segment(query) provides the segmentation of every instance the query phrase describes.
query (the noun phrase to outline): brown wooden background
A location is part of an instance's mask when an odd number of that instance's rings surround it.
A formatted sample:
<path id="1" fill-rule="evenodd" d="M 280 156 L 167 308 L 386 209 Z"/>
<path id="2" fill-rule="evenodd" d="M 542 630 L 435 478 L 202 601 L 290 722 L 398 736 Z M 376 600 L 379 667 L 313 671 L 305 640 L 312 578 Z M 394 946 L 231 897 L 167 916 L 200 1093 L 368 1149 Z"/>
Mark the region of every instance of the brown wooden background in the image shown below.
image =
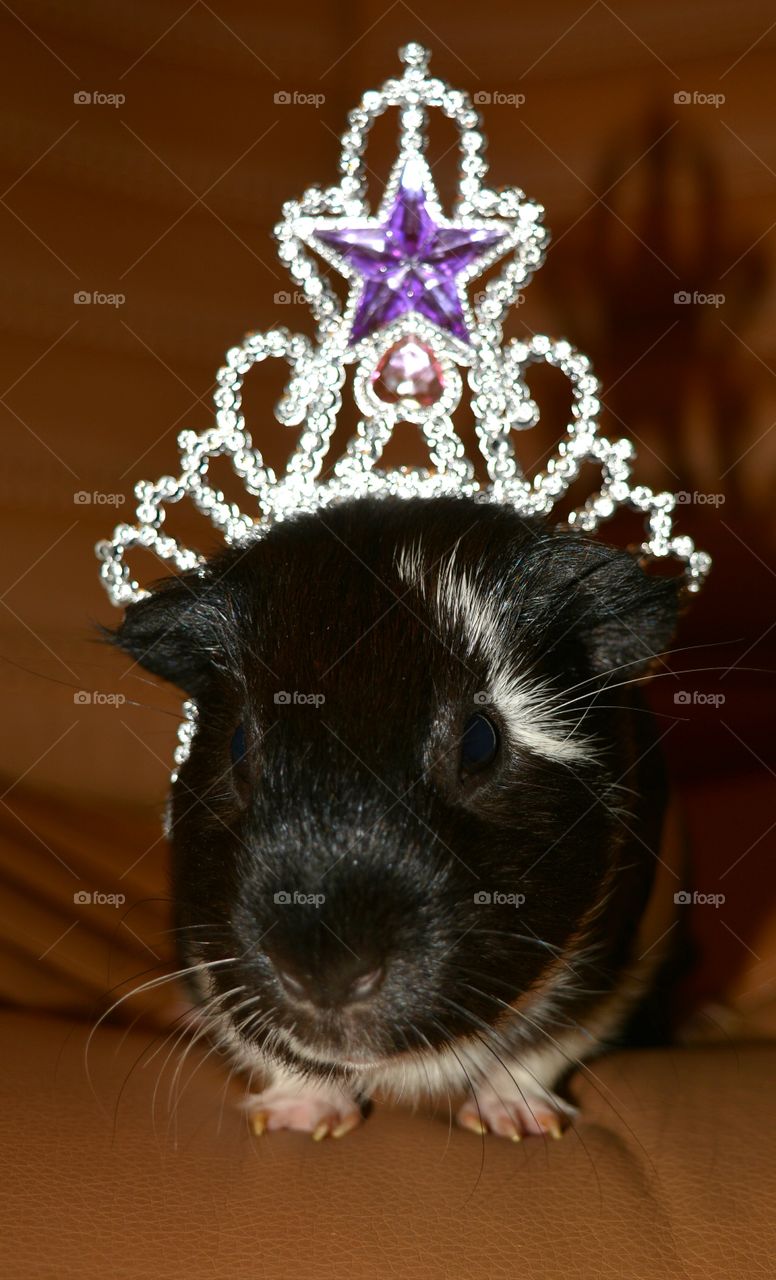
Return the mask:
<path id="1" fill-rule="evenodd" d="M 290 287 L 270 236 L 284 198 L 335 179 L 339 131 L 362 90 L 395 72 L 397 46 L 415 37 L 432 47 L 434 70 L 475 94 L 524 94 L 522 106 L 483 106 L 494 183 L 517 183 L 545 205 L 554 243 L 511 328 L 563 334 L 587 350 L 604 382 L 605 429 L 638 439 L 640 475 L 649 483 L 723 499 L 684 506 L 678 521 L 715 555 L 716 570 L 679 643 L 717 645 L 688 655 L 685 666 L 715 665 L 722 670 L 683 677 L 683 689 L 725 692 L 725 707 L 689 706 L 666 742 L 688 812 L 702 889 L 728 891 L 725 913 L 699 912 L 697 927 L 709 955 L 708 984 L 743 967 L 757 1000 L 770 990 L 774 967 L 765 947 L 773 883 L 773 700 L 776 429 L 774 238 L 776 227 L 776 19 L 769 3 L 667 2 L 429 5 L 331 3 L 258 6 L 240 2 L 28 0 L 0 5 L 0 229 L 0 400 L 4 451 L 0 479 L 3 573 L 0 631 L 5 711 L 2 741 L 5 998 L 82 1006 L 122 973 L 165 955 L 163 885 L 166 855 L 156 827 L 171 753 L 177 697 L 122 673 L 120 660 L 94 643 L 92 622 L 113 620 L 97 579 L 91 545 L 115 523 L 115 507 L 74 502 L 76 492 L 130 495 L 133 480 L 174 470 L 177 431 L 210 422 L 209 393 L 224 349 L 248 330 L 278 321 L 310 331 L 305 307 L 273 301 Z M 248 399 L 256 440 L 276 464 L 288 442 L 270 416 L 278 384 L 262 371 Z M 539 381 L 549 423 L 525 449 L 535 463 L 563 410 L 562 388 Z M 432 137 L 437 179 L 449 199 L 454 176 L 453 136 L 441 129 Z M 81 910 L 71 901 L 78 888 L 125 892 L 128 915 L 110 908 Z M 376 131 L 368 162 L 376 175 L 386 174 L 394 147 L 393 125 Z M 150 707 L 83 705 L 73 699 L 79 689 L 132 696 Z M 725 295 L 721 305 L 676 305 L 681 291 Z M 121 306 L 75 303 L 81 291 L 125 295 Z M 660 712 L 676 715 L 673 679 L 655 693 Z M 282 92 L 324 95 L 318 107 L 276 102 Z M 120 106 L 76 101 L 82 93 L 125 95 Z M 676 101 L 676 94 L 725 95 L 720 104 Z"/>

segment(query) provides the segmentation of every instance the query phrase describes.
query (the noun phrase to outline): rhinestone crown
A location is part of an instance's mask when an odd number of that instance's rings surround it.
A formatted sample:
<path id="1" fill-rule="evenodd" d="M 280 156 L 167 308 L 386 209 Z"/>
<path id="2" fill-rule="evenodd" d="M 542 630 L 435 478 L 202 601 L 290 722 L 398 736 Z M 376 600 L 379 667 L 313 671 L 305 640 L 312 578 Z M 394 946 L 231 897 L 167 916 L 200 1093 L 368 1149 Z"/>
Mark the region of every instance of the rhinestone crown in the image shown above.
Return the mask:
<path id="1" fill-rule="evenodd" d="M 565 518 L 568 526 L 589 533 L 623 506 L 644 513 L 645 539 L 636 552 L 645 559 L 672 557 L 681 562 L 687 589 L 697 592 L 710 568 L 710 557 L 673 531 L 674 494 L 631 484 L 632 443 L 627 439 L 609 440 L 598 434 L 599 386 L 587 359 L 568 343 L 540 335 L 503 342 L 503 318 L 542 261 L 548 237 L 540 207 L 515 187 L 496 191 L 483 185 L 487 170 L 479 116 L 468 97 L 428 73 L 428 52 L 416 43 L 402 49 L 403 74 L 364 94 L 343 135 L 339 186 L 309 189 L 299 201 L 288 201 L 276 230 L 280 256 L 311 308 L 317 324 L 316 342 L 280 327 L 251 335 L 229 351 L 217 378 L 215 427 L 180 433 L 181 474 L 135 485 L 137 524 L 119 524 L 111 539 L 97 544 L 102 578 L 113 604 L 123 606 L 148 594 L 131 576 L 127 551 L 142 546 L 181 570 L 194 569 L 205 558 L 164 533 L 165 508 L 188 495 L 230 544 L 259 536 L 275 521 L 353 497 L 468 495 L 531 515 L 548 515 L 588 460 L 600 466 L 601 488 Z M 252 442 L 241 411 L 242 384 L 253 365 L 271 356 L 287 360 L 292 372 L 274 414 L 282 425 L 302 428 L 284 476 L 276 477 Z M 534 427 L 540 417 L 525 380 L 529 366 L 543 362 L 561 370 L 570 380 L 573 402 L 568 429 L 543 471 L 526 480 L 513 449 L 513 433 Z M 451 218 L 443 214 L 425 155 L 427 109 L 438 108 L 459 131 L 460 160 L 457 201 Z M 394 106 L 399 109 L 400 150 L 377 214 L 367 207 L 364 150 L 373 120 Z M 417 423 L 428 446 L 431 468 L 380 469 L 378 462 L 398 422 Z M 353 366 L 353 394 L 362 417 L 342 456 L 322 476 L 348 366 Z M 451 417 L 462 396 L 464 380 L 489 483 L 479 484 Z M 250 511 L 242 510 L 210 482 L 210 461 L 223 455 L 250 494 Z M 502 259 L 506 261 L 470 302 L 467 283 Z M 330 286 L 327 265 L 349 282 L 344 307 Z"/>

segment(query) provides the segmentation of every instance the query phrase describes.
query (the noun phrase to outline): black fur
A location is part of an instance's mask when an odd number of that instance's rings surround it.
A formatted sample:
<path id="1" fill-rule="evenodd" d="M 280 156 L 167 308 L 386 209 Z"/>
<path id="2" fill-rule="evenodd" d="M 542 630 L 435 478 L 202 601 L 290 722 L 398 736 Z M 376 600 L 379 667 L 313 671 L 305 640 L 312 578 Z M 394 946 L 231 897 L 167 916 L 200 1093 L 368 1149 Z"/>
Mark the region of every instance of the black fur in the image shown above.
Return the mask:
<path id="1" fill-rule="evenodd" d="M 472 1031 L 472 1016 L 494 1025 L 507 1003 L 545 982 L 609 887 L 606 901 L 585 937 L 585 952 L 556 1001 L 561 1017 L 579 1019 L 611 988 L 632 956 L 635 931 L 652 885 L 661 824 L 661 772 L 651 724 L 632 689 L 606 688 L 642 673 L 671 640 L 677 613 L 677 582 L 645 574 L 631 555 L 569 533 L 553 532 L 495 506 L 454 498 L 431 500 L 361 500 L 278 524 L 260 541 L 223 552 L 201 569 L 161 585 L 149 598 L 128 608 L 114 641 L 145 667 L 197 697 L 201 724 L 172 798 L 173 888 L 182 960 L 238 958 L 212 974 L 220 991 L 246 987 L 231 1003 L 258 997 L 244 1016 L 270 1010 L 266 1024 L 245 1029 L 259 1044 L 273 1028 L 292 1029 L 325 1062 L 327 1054 L 379 1056 L 443 1042 Z M 420 539 L 428 562 L 428 587 L 455 546 L 457 566 L 479 581 L 499 621 L 498 646 L 520 670 L 579 700 L 561 713 L 569 734 L 596 739 L 599 755 L 585 764 L 553 762 L 505 741 L 494 770 L 464 782 L 459 775 L 459 741 L 467 717 L 484 709 L 474 696 L 487 687 L 486 663 L 452 619 L 440 627 L 421 594 L 399 580 L 394 554 Z M 383 965 L 386 977 L 372 1000 L 340 1007 L 337 996 L 359 973 Z M 312 986 L 318 995 L 314 1012 L 288 1000 L 279 969 Z M 523 906 L 477 904 L 473 895 L 482 890 L 525 895 Z M 229 746 L 239 723 L 244 725 L 248 757 L 234 768 Z M 326 895 L 321 904 L 277 904 L 277 892 Z M 277 702 L 279 692 L 325 697 L 323 704 Z"/>

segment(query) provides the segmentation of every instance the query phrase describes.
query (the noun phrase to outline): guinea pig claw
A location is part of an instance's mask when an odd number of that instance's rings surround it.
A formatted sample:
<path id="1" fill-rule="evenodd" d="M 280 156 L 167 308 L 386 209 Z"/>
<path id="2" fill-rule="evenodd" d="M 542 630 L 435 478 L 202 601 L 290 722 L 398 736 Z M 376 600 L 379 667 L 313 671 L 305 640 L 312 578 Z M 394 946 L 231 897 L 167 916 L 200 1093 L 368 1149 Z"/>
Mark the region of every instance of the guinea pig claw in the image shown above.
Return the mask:
<path id="1" fill-rule="evenodd" d="M 519 1143 L 524 1137 L 535 1136 L 560 1140 L 567 1121 L 574 1113 L 572 1108 L 546 1090 L 543 1097 L 531 1096 L 525 1088 L 511 1097 L 506 1091 L 497 1093 L 486 1081 L 478 1088 L 476 1096 L 463 1104 L 456 1117 L 459 1126 L 478 1135 L 490 1133 Z"/>
<path id="2" fill-rule="evenodd" d="M 256 1136 L 281 1130 L 292 1130 L 308 1134 L 317 1143 L 329 1136 L 340 1137 L 358 1125 L 362 1118 L 356 1099 L 340 1087 L 332 1085 L 320 1085 L 292 1078 L 280 1077 L 261 1092 L 248 1094 L 242 1105 L 248 1116 L 251 1129 Z"/>
<path id="3" fill-rule="evenodd" d="M 337 1127 L 332 1130 L 331 1137 L 338 1139 L 349 1133 L 360 1124 L 362 1118 L 360 1112 L 355 1112 L 344 1119 Z"/>
<path id="4" fill-rule="evenodd" d="M 254 1113 L 250 1117 L 250 1126 L 253 1133 L 256 1137 L 260 1137 L 266 1132 L 269 1116 L 268 1111 L 259 1111 Z"/>
<path id="5" fill-rule="evenodd" d="M 460 1115 L 458 1121 L 460 1126 L 478 1135 L 483 1135 L 488 1133 L 488 1128 L 477 1115 L 467 1112 Z"/>
<path id="6" fill-rule="evenodd" d="M 338 1116 L 321 1121 L 312 1134 L 312 1140 L 318 1142 L 329 1136 L 337 1140 L 343 1137 L 359 1125 L 362 1118 L 360 1112 L 357 1111 L 340 1120 Z"/>

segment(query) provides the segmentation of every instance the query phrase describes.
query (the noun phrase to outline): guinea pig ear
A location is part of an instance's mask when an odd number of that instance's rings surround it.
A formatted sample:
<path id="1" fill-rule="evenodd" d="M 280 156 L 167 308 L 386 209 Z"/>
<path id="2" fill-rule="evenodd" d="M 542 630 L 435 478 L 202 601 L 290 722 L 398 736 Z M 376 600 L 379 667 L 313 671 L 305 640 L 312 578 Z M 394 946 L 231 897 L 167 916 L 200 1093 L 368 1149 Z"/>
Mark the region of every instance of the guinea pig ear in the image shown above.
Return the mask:
<path id="1" fill-rule="evenodd" d="M 594 672 L 600 675 L 620 667 L 626 677 L 639 675 L 671 642 L 677 623 L 681 584 L 677 579 L 648 575 L 631 553 L 570 534 L 553 533 L 536 545 L 527 565 L 527 583 L 539 629 L 546 632 L 549 642 L 555 633 L 557 651 L 580 643 Z"/>
<path id="2" fill-rule="evenodd" d="M 165 581 L 154 588 L 148 596 L 128 606 L 121 624 L 116 629 L 105 631 L 106 639 L 131 656 L 140 666 L 197 697 L 214 669 L 214 660 L 220 648 L 216 623 L 223 614 L 216 596 L 216 585 L 199 572 L 195 571 Z"/>
<path id="3" fill-rule="evenodd" d="M 647 574 L 630 552 L 597 545 L 594 554 L 585 554 L 578 578 L 578 633 L 585 647 L 593 670 L 602 674 L 618 667 L 626 668 L 623 674 L 628 677 L 636 676 L 646 669 L 655 658 L 669 647 L 677 626 L 682 583 L 678 579 Z"/>

